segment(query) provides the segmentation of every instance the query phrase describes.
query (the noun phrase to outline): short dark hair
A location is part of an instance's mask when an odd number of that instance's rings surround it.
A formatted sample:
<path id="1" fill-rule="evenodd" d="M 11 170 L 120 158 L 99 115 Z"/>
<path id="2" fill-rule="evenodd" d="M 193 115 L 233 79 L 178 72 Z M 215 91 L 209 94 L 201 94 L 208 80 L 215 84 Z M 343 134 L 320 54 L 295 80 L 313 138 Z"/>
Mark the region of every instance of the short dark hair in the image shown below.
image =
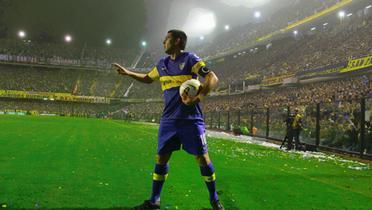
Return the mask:
<path id="1" fill-rule="evenodd" d="M 180 46 L 181 50 L 184 50 L 186 46 L 187 40 L 187 36 L 185 32 L 180 30 L 174 29 L 170 30 L 169 29 L 168 33 L 171 33 L 173 38 L 177 39 L 178 37 L 180 40 Z"/>

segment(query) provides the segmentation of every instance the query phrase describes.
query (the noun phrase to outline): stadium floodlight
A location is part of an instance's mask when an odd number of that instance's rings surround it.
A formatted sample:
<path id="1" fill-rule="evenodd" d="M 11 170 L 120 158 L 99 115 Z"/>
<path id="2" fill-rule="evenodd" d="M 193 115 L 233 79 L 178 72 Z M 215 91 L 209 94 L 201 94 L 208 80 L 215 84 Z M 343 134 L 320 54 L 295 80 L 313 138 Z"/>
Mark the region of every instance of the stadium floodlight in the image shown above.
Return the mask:
<path id="1" fill-rule="evenodd" d="M 26 34 L 25 31 L 21 30 L 18 32 L 18 36 L 21 38 L 25 38 Z"/>
<path id="2" fill-rule="evenodd" d="M 69 43 L 70 41 L 71 43 L 72 39 L 71 35 L 65 35 L 64 40 L 65 38 L 65 42 Z"/>
<path id="3" fill-rule="evenodd" d="M 193 8 L 189 13 L 185 23 L 182 28 L 190 37 L 198 38 L 201 35 L 206 35 L 212 32 L 215 28 L 217 24 L 216 17 L 214 13 L 212 11 L 201 8 Z"/>
<path id="4" fill-rule="evenodd" d="M 297 29 L 296 31 L 295 29 L 293 32 L 294 35 L 297 35 L 298 33 Z"/>
<path id="5" fill-rule="evenodd" d="M 351 13 L 347 14 L 347 17 L 349 17 L 353 15 L 354 14 Z"/>
<path id="6" fill-rule="evenodd" d="M 107 45 L 111 45 L 112 44 L 112 40 L 110 39 L 106 39 L 106 43 Z"/>
<path id="7" fill-rule="evenodd" d="M 372 5 L 368 5 L 367 7 L 366 5 L 366 9 L 368 9 L 372 8 Z"/>
<path id="8" fill-rule="evenodd" d="M 255 11 L 254 13 L 254 17 L 258 19 L 259 18 L 261 17 L 261 12 L 259 11 Z"/>
<path id="9" fill-rule="evenodd" d="M 224 28 L 227 32 L 230 28 L 230 26 L 229 25 L 225 25 Z"/>
<path id="10" fill-rule="evenodd" d="M 141 43 L 142 47 L 146 47 L 147 46 L 147 42 L 146 41 L 142 41 Z"/>
<path id="11" fill-rule="evenodd" d="M 345 16 L 345 11 L 339 11 L 338 15 L 340 18 L 344 18 Z"/>
<path id="12" fill-rule="evenodd" d="M 204 36 L 200 36 L 199 38 L 200 40 L 204 40 Z"/>

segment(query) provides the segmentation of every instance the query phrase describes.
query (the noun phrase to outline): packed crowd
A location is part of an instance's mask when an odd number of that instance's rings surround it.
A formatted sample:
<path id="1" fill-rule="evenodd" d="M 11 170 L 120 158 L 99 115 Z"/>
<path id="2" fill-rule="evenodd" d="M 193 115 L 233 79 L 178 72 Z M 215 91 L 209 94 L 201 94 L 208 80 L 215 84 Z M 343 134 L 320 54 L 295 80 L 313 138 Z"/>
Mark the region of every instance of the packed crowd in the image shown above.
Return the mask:
<path id="1" fill-rule="evenodd" d="M 372 43 L 372 38 L 370 35 L 372 32 L 372 23 L 371 18 L 365 19 L 356 18 L 355 22 L 351 21 L 341 26 L 330 26 L 320 32 L 289 37 L 274 41 L 265 45 L 261 45 L 215 61 L 210 65 L 221 77 L 229 79 L 225 80 L 230 83 L 240 78 L 248 78 L 253 75 L 262 78 L 295 73 L 318 68 L 324 66 L 346 62 L 352 58 L 357 58 L 372 54 L 372 48 L 368 43 Z"/>
<path id="2" fill-rule="evenodd" d="M 301 33 L 296 36 L 292 35 L 239 52 L 239 53 L 208 61 L 211 68 L 217 73 L 221 80 L 220 87 L 225 87 L 238 81 L 247 80 L 245 84 L 258 84 L 264 79 L 269 77 L 300 72 L 324 66 L 345 62 L 349 59 L 372 54 L 372 49 L 369 44 L 372 40 L 370 34 L 372 33 L 371 12 L 367 13 L 358 11 L 355 15 L 347 18 L 342 23 L 330 24 L 320 30 L 310 33 Z M 124 52 L 110 47 L 102 48 L 92 48 L 85 46 L 80 49 L 68 44 L 62 45 L 47 43 L 38 43 L 16 40 L 0 40 L 0 61 L 11 61 L 33 63 L 45 62 L 58 65 L 84 65 L 109 68 L 110 63 L 117 62 L 128 66 L 135 54 L 134 52 Z M 114 77 L 104 75 L 100 72 L 80 71 L 78 78 L 70 72 L 62 70 L 56 71 L 57 77 L 51 74 L 37 73 L 17 73 L 18 80 L 26 80 L 26 85 L 32 85 L 32 87 L 22 87 L 23 82 L 5 85 L 5 89 L 25 89 L 37 91 L 47 91 L 70 92 L 82 95 L 94 95 L 112 97 L 118 97 L 123 96 L 123 91 L 130 86 L 131 82 L 123 82 Z M 290 10 L 294 14 L 281 11 L 276 15 L 292 16 L 286 18 L 276 18 L 277 21 L 284 19 L 283 23 L 292 19 L 297 20 L 314 12 L 334 4 L 337 0 L 321 1 L 302 1 L 294 0 Z M 144 53 L 140 62 L 142 66 L 147 68 L 152 67 L 156 62 L 151 59 L 159 55 L 158 51 Z M 146 97 L 157 97 L 161 95 L 160 91 L 151 91 Z M 142 86 L 134 82 L 133 90 L 139 90 Z M 234 37 L 233 34 L 245 34 L 232 31 L 227 33 Z M 218 41 L 217 46 L 229 41 Z M 308 12 L 300 13 L 300 8 L 304 9 Z M 51 81 L 44 84 L 37 84 L 42 81 Z M 140 93 L 134 96 L 143 97 Z M 37 82 L 31 82 L 33 77 Z M 303 4 L 310 4 L 304 8 Z M 65 78 L 62 81 L 56 78 Z"/>
<path id="3" fill-rule="evenodd" d="M 212 63 L 211 67 L 221 79 L 220 88 L 230 84 L 239 78 L 255 76 L 256 85 L 263 78 L 282 74 L 295 73 L 299 69 L 305 70 L 312 69 L 325 65 L 336 64 L 340 62 L 345 62 L 350 58 L 356 58 L 371 54 L 371 48 L 368 43 L 372 42 L 371 36 L 369 35 L 372 29 L 372 22 L 365 20 L 360 25 L 354 24 L 347 26 L 348 30 L 334 31 L 332 30 L 326 33 L 312 35 L 296 39 L 292 37 L 285 38 L 272 42 L 270 47 L 264 46 L 259 46 L 252 51 L 242 52 L 237 55 L 226 56 L 223 61 Z M 0 69 L 3 80 L 0 81 L 0 89 L 11 90 L 20 90 L 46 92 L 66 92 L 80 95 L 114 97 L 124 97 L 125 93 L 129 90 L 127 96 L 141 98 L 161 98 L 161 93 L 160 88 L 156 84 L 147 91 L 142 91 L 144 85 L 125 77 L 121 77 L 112 71 L 99 71 L 60 69 L 34 68 L 22 67 L 1 66 Z"/>
<path id="4" fill-rule="evenodd" d="M 372 29 L 371 12 L 358 11 L 354 15 L 337 24 L 330 24 L 320 30 L 309 33 L 301 33 L 296 36 L 289 36 L 242 51 L 238 53 L 214 60 L 208 61 L 211 68 L 216 72 L 220 79 L 220 87 L 225 87 L 239 80 L 247 79 L 245 85 L 259 84 L 262 79 L 273 76 L 295 73 L 347 61 L 349 59 L 372 54 L 372 49 L 369 44 L 372 40 Z M 153 84 L 154 89 L 125 77 L 121 77 L 111 71 L 98 71 L 38 68 L 14 67 L 4 65 L 0 67 L 2 78 L 0 82 L 0 89 L 46 92 L 56 92 L 71 93 L 76 95 L 116 97 L 151 98 L 160 98 L 162 94 L 157 83 Z M 0 61 L 16 59 L 21 61 L 37 63 L 44 60 L 53 64 L 66 64 L 79 65 L 83 62 L 88 65 L 100 65 L 100 60 L 106 68 L 112 61 L 128 64 L 128 60 L 122 62 L 121 58 L 132 58 L 135 53 L 120 51 L 111 47 L 103 48 L 92 48 L 85 46 L 80 49 L 68 44 L 62 46 L 50 43 L 36 43 L 25 40 L 0 40 Z M 281 90 L 277 90 L 257 93 L 262 105 L 275 106 L 282 104 L 290 99 L 291 103 L 305 103 L 311 100 L 320 101 L 333 100 L 332 96 L 327 95 L 326 87 L 320 84 L 315 84 L 297 89 L 286 91 L 282 95 Z M 338 2 L 338 0 L 317 1 L 319 0 L 303 1 L 293 0 L 291 6 L 284 8 L 274 15 L 272 25 L 279 28 L 313 14 Z M 252 31 L 268 33 L 264 30 L 271 30 L 265 19 L 249 27 L 239 27 L 228 32 L 223 35 L 237 43 L 244 43 L 248 37 L 256 37 L 251 34 L 243 39 L 236 38 L 236 36 L 245 36 L 245 30 L 266 26 Z M 233 98 L 231 103 L 215 102 L 217 106 L 207 106 L 225 110 L 242 108 L 244 99 L 235 104 Z M 155 51 L 151 53 L 146 53 L 141 57 L 146 58 L 143 65 L 150 68 L 154 63 L 149 61 L 158 54 Z M 216 46 L 222 49 L 221 45 L 226 44 L 233 47 L 237 45 L 221 38 Z M 346 99 L 352 96 L 342 94 L 337 96 Z M 342 89 L 338 83 L 345 83 L 350 84 L 350 82 L 338 81 L 336 85 Z M 309 94 L 315 90 L 323 93 Z M 355 90 L 351 95 L 360 93 Z M 268 95 L 273 97 L 263 100 Z M 208 44 L 203 45 L 208 48 Z"/>
<path id="5" fill-rule="evenodd" d="M 235 111 L 240 110 L 245 111 L 257 107 L 265 108 L 270 106 L 270 108 L 291 106 L 296 107 L 311 104 L 314 106 L 318 103 L 326 104 L 327 103 L 336 103 L 346 101 L 358 101 L 363 97 L 372 97 L 372 74 L 350 78 L 346 78 L 337 80 L 327 81 L 301 85 L 294 87 L 287 87 L 258 91 L 237 95 L 215 96 L 211 96 L 202 104 L 204 112 L 227 111 Z M 132 104 L 125 106 L 126 110 L 135 113 L 161 113 L 163 107 L 163 103 L 145 103 L 141 104 Z"/>
<path id="6" fill-rule="evenodd" d="M 208 100 L 205 106 L 205 111 L 232 110 L 243 110 L 253 106 L 269 107 L 290 106 L 298 106 L 307 104 L 326 103 L 351 100 L 357 100 L 363 97 L 367 97 L 372 96 L 372 75 L 364 76 L 366 75 L 357 77 L 307 84 L 294 87 L 289 87 L 258 91 L 256 92 L 237 95 L 212 97 Z"/>
<path id="7" fill-rule="evenodd" d="M 290 31 L 286 35 L 265 43 L 259 44 L 255 46 L 230 55 L 225 56 L 208 61 L 211 68 L 223 79 L 221 85 L 225 87 L 238 81 L 247 80 L 246 84 L 253 83 L 258 84 L 265 78 L 296 73 L 330 65 L 344 63 L 353 58 L 358 58 L 372 54 L 372 49 L 368 43 L 372 42 L 372 25 L 372 11 L 362 9 L 354 11 L 354 15 L 347 17 L 341 21 L 336 15 L 320 22 L 313 32 L 308 28 L 301 29 L 296 36 Z M 159 51 L 148 52 L 143 55 L 138 66 L 149 68 L 153 66 L 162 53 L 160 49 Z M 221 40 L 203 44 L 203 47 L 208 46 L 218 47 L 230 42 L 226 40 Z M 190 50 L 205 58 L 214 54 L 212 53 L 202 54 L 200 47 Z M 235 32 L 233 30 L 224 34 L 227 37 L 234 37 L 234 34 L 238 35 L 245 34 L 240 31 Z M 325 4 L 320 4 L 322 8 L 332 5 L 335 1 L 330 1 Z M 253 27 L 238 27 L 238 30 L 251 29 Z M 236 44 L 226 44 L 233 48 L 237 48 Z M 243 44 L 243 40 L 236 43 Z M 328 22 L 328 25 L 323 25 L 324 22 Z M 311 4 L 311 0 L 307 3 Z"/>
<path id="8" fill-rule="evenodd" d="M 243 47 L 250 43 L 254 42 L 259 38 L 285 27 L 290 24 L 303 19 L 340 2 L 340 0 L 328 0 L 324 1 L 314 0 L 308 0 L 304 1 L 296 0 L 290 0 L 283 2 L 273 2 L 267 7 L 283 8 L 268 17 L 263 17 L 256 21 L 253 21 L 244 25 L 233 27 L 229 30 L 218 33 L 217 37 L 203 40 L 202 44 L 194 44 L 187 47 L 187 50 L 194 52 L 203 58 L 206 58 L 225 54 L 234 49 Z M 148 52 L 143 56 L 138 65 L 140 67 L 151 67 L 163 53 L 163 49 L 151 49 L 151 52 Z M 283 5 L 287 5 L 284 8 Z"/>
<path id="9" fill-rule="evenodd" d="M 224 54 L 232 49 L 241 47 L 259 38 L 285 27 L 290 24 L 301 20 L 316 13 L 340 2 L 339 0 L 328 0 L 324 1 L 314 0 L 307 1 L 291 0 L 285 3 L 287 7 L 278 10 L 268 18 L 264 18 L 256 22 L 251 22 L 244 26 L 234 27 L 230 30 L 228 32 L 219 34 L 214 40 L 208 43 L 204 44 L 202 48 L 196 48 L 195 51 L 203 57 L 214 56 Z M 275 7 L 280 7 L 279 5 L 275 5 Z M 277 3 L 281 4 L 284 2 L 279 2 Z"/>
<path id="10" fill-rule="evenodd" d="M 41 92 L 47 92 L 70 93 L 74 95 L 93 96 L 100 96 L 114 98 L 134 97 L 157 98 L 161 98 L 161 92 L 158 84 L 154 83 L 153 86 L 154 91 L 143 91 L 144 84 L 134 81 L 129 78 L 118 75 L 116 71 L 105 71 L 83 70 L 56 68 L 20 67 L 5 65 L 1 65 L 0 70 L 1 77 L 0 84 L 0 90 L 15 90 Z"/>
<path id="11" fill-rule="evenodd" d="M 24 39 L 16 40 L 0 39 L 0 61 L 10 61 L 30 63 L 43 63 L 61 65 L 92 66 L 102 68 L 108 68 L 112 62 L 116 62 L 129 67 L 139 52 L 132 50 L 117 49 L 111 46 L 104 47 L 76 46 L 72 44 L 61 44 Z M 278 11 L 270 17 L 265 18 L 260 21 L 242 26 L 235 27 L 226 33 L 222 33 L 215 39 L 209 43 L 205 42 L 202 47 L 198 46 L 190 50 L 197 52 L 200 56 L 205 57 L 218 54 L 240 46 L 257 38 L 292 23 L 318 12 L 335 4 L 340 0 L 328 0 L 324 1 L 314 0 L 306 1 L 292 0 L 288 0 L 287 6 Z M 147 53 L 142 58 L 138 66 L 139 68 L 147 67 L 151 67 L 154 63 L 163 53 L 158 49 Z M 279 5 L 271 5 L 275 8 Z"/>
<path id="12" fill-rule="evenodd" d="M 85 46 L 79 47 L 68 44 L 61 44 L 31 41 L 32 40 L 18 40 L 0 39 L 0 61 L 30 63 L 36 63 L 58 65 L 63 65 L 86 66 L 90 67 L 103 68 L 105 69 L 110 68 L 111 63 L 116 62 L 128 67 L 137 53 L 134 51 L 125 51 L 108 46 L 106 47 L 93 47 Z"/>

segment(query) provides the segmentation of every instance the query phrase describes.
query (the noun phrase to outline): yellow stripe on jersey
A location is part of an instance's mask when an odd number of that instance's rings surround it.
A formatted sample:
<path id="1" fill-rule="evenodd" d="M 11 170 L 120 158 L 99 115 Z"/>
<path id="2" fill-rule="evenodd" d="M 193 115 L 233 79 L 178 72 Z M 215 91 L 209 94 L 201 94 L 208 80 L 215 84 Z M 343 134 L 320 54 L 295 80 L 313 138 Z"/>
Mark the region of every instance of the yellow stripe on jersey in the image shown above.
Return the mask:
<path id="1" fill-rule="evenodd" d="M 153 80 L 155 80 L 159 79 L 159 74 L 157 68 L 158 67 L 154 67 L 147 75 L 149 77 Z"/>
<path id="2" fill-rule="evenodd" d="M 159 78 L 161 85 L 161 87 L 163 91 L 168 89 L 181 86 L 182 83 L 190 79 L 192 79 L 192 75 L 181 75 L 177 76 L 162 76 Z"/>
<path id="3" fill-rule="evenodd" d="M 158 181 L 165 181 L 167 178 L 168 174 L 162 175 L 154 173 L 153 174 L 153 180 Z"/>
<path id="4" fill-rule="evenodd" d="M 216 180 L 216 176 L 214 172 L 212 175 L 213 176 L 203 176 L 203 177 L 206 183 L 207 182 L 212 182 Z"/>
<path id="5" fill-rule="evenodd" d="M 192 68 L 192 73 L 198 74 L 199 71 L 201 67 L 203 67 L 207 65 L 202 61 L 200 61 L 195 64 L 194 65 Z"/>

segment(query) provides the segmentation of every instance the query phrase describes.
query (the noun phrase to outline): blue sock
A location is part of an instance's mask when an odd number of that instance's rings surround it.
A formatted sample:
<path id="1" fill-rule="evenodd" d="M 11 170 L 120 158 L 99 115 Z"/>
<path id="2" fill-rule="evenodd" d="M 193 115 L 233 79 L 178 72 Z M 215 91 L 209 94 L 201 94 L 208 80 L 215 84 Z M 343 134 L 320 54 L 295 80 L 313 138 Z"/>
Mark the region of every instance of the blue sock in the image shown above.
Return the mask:
<path id="1" fill-rule="evenodd" d="M 169 168 L 168 164 L 163 165 L 157 164 L 155 166 L 154 174 L 153 172 L 153 177 L 152 194 L 150 200 L 153 203 L 159 203 L 160 201 L 160 196 L 163 185 L 167 177 Z"/>
<path id="2" fill-rule="evenodd" d="M 215 171 L 212 163 L 209 164 L 205 166 L 200 166 L 201 175 L 203 176 L 209 192 L 210 197 L 210 201 L 217 200 L 218 200 L 218 196 L 216 190 L 215 178 L 216 180 Z"/>

